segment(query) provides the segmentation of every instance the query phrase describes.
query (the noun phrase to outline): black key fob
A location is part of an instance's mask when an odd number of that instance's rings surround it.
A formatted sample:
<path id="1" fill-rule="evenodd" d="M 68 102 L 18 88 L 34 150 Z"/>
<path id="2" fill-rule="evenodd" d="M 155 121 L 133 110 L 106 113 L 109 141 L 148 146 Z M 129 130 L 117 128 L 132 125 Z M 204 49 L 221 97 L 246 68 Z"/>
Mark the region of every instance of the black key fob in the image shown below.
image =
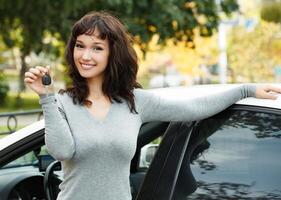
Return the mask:
<path id="1" fill-rule="evenodd" d="M 42 84 L 46 86 L 50 85 L 51 83 L 51 78 L 49 74 L 47 72 L 44 76 L 43 74 L 42 80 Z"/>

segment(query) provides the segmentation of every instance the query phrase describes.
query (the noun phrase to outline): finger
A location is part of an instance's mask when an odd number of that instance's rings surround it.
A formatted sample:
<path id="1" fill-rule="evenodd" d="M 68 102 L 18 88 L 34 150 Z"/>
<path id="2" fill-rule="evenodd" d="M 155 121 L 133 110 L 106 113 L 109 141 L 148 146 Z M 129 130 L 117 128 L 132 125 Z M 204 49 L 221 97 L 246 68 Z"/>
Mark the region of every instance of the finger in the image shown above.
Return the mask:
<path id="1" fill-rule="evenodd" d="M 26 78 L 30 78 L 36 80 L 37 78 L 37 76 L 30 72 L 25 72 L 25 76 Z"/>
<path id="2" fill-rule="evenodd" d="M 263 98 L 267 99 L 276 100 L 278 96 L 267 92 L 265 92 L 263 96 Z"/>
<path id="3" fill-rule="evenodd" d="M 272 94 L 268 94 L 268 99 L 275 100 L 279 97 L 277 96 Z"/>
<path id="4" fill-rule="evenodd" d="M 42 73 L 41 72 L 39 69 L 36 68 L 30 68 L 29 71 L 30 72 L 37 76 L 41 76 L 44 74 Z"/>
<path id="5" fill-rule="evenodd" d="M 40 66 L 36 66 L 36 70 L 37 69 L 43 74 L 48 73 L 49 69 L 48 71 L 48 68 Z"/>
<path id="6" fill-rule="evenodd" d="M 48 65 L 46 66 L 47 72 L 48 73 L 50 73 L 50 66 Z"/>
<path id="7" fill-rule="evenodd" d="M 30 78 L 25 78 L 24 81 L 25 83 L 29 84 L 34 82 L 34 80 Z"/>
<path id="8" fill-rule="evenodd" d="M 281 93 L 281 88 L 279 87 L 273 86 L 269 86 L 269 91 L 279 93 Z"/>

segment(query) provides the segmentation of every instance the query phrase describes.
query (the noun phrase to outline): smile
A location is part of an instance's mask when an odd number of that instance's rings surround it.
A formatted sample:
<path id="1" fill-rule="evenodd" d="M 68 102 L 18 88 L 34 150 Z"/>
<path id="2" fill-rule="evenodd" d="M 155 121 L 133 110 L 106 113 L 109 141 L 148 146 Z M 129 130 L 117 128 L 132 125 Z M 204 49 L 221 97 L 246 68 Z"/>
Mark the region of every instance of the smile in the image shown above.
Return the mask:
<path id="1" fill-rule="evenodd" d="M 96 66 L 96 64 L 86 64 L 80 63 L 82 69 L 87 70 L 92 68 Z"/>

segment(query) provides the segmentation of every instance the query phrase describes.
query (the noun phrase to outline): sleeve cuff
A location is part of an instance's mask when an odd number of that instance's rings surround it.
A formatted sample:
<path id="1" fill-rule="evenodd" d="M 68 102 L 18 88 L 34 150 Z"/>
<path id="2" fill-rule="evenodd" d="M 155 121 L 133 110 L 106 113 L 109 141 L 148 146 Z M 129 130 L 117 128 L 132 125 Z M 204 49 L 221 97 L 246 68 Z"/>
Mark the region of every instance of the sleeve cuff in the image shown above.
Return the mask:
<path id="1" fill-rule="evenodd" d="M 248 84 L 244 86 L 245 90 L 245 96 L 243 97 L 256 97 L 256 86 L 253 84 Z"/>
<path id="2" fill-rule="evenodd" d="M 39 95 L 40 99 L 39 98 L 39 103 L 40 105 L 45 104 L 51 102 L 55 102 L 57 101 L 54 93 L 52 93 L 48 94 L 49 95 L 45 94 Z"/>

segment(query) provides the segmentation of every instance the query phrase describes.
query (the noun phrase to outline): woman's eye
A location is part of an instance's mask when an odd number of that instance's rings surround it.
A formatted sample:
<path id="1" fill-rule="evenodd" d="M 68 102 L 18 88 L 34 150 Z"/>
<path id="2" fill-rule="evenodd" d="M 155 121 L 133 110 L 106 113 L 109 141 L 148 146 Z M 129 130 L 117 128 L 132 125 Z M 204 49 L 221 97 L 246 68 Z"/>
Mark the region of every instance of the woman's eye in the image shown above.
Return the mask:
<path id="1" fill-rule="evenodd" d="M 94 47 L 93 50 L 96 51 L 102 51 L 104 49 L 100 47 Z"/>
<path id="2" fill-rule="evenodd" d="M 83 48 L 83 45 L 76 43 L 75 46 L 77 48 Z"/>

